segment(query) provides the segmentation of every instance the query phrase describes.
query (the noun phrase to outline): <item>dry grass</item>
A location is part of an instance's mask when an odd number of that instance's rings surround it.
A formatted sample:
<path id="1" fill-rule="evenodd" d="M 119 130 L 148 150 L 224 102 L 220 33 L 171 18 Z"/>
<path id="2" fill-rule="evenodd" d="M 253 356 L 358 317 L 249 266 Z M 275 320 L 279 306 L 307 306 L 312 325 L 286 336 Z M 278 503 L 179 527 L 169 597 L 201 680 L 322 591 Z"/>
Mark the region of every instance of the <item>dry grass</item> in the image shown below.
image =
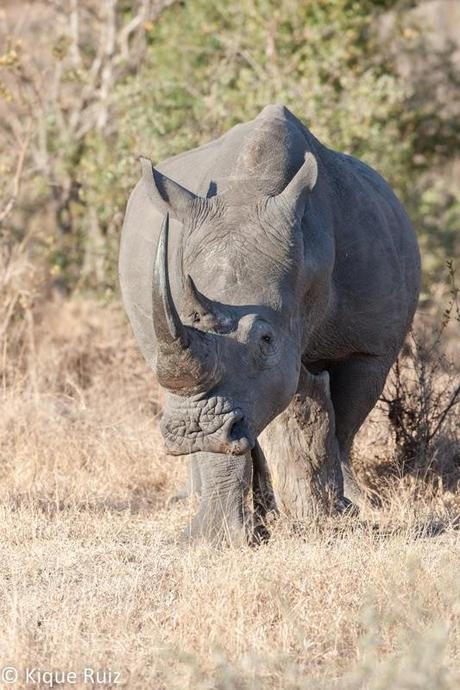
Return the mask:
<path id="1" fill-rule="evenodd" d="M 384 508 L 369 511 L 360 521 L 342 518 L 307 526 L 302 534 L 294 533 L 283 519 L 275 526 L 271 541 L 258 549 L 236 548 L 212 549 L 203 544 L 189 550 L 176 539 L 191 509 L 188 505 L 168 506 L 168 500 L 185 476 L 184 462 L 163 456 L 157 427 L 158 393 L 131 340 L 119 308 L 86 301 L 52 301 L 39 305 L 32 287 L 11 310 L 7 331 L 16 334 L 2 343 L 4 369 L 1 395 L 0 504 L 0 666 L 16 666 L 21 676 L 14 687 L 28 687 L 23 676 L 25 668 L 77 672 L 75 687 L 88 687 L 80 676 L 84 668 L 119 671 L 125 687 L 175 690 L 327 688 L 385 690 L 455 690 L 460 684 L 460 635 L 458 623 L 460 594 L 460 551 L 453 494 L 414 498 L 413 488 L 407 481 L 390 486 Z M 384 452 L 389 440 L 373 420 L 361 434 L 357 453 L 362 458 Z M 13 367 L 12 352 L 19 353 Z"/>

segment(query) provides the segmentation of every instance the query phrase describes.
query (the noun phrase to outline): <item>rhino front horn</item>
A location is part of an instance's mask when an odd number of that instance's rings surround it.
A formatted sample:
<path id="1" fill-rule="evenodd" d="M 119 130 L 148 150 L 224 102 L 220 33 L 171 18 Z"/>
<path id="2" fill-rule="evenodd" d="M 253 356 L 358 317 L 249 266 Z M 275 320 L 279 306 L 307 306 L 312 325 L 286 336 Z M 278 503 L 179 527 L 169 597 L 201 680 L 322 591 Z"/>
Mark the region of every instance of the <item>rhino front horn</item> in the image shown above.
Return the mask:
<path id="1" fill-rule="evenodd" d="M 208 389 L 216 378 L 217 364 L 216 344 L 212 335 L 183 324 L 175 306 L 169 281 L 168 256 L 169 214 L 167 213 L 162 224 L 154 268 L 152 287 L 152 307 L 153 325 L 158 344 L 155 371 L 160 384 L 164 387 L 178 394 L 186 395 Z"/>
<path id="2" fill-rule="evenodd" d="M 176 309 L 172 296 L 169 279 L 168 260 L 169 214 L 166 213 L 161 229 L 155 263 L 152 295 L 153 307 L 153 325 L 160 348 L 168 347 L 187 348 L 189 344 L 189 336 L 186 328 L 182 323 Z"/>

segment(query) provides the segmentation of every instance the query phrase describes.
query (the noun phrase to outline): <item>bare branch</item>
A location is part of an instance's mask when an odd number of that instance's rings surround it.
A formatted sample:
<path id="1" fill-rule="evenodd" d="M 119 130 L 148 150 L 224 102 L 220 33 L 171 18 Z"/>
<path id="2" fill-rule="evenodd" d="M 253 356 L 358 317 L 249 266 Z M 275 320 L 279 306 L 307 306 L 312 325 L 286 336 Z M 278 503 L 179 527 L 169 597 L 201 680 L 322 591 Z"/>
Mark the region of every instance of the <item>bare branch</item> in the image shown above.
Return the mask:
<path id="1" fill-rule="evenodd" d="M 30 137 L 30 127 L 29 127 L 23 140 L 21 143 L 17 163 L 12 185 L 12 192 L 10 197 L 4 208 L 0 212 L 0 223 L 4 222 L 12 212 L 19 194 L 26 154 L 28 148 Z"/>
<path id="2" fill-rule="evenodd" d="M 141 26 L 147 20 L 150 8 L 150 0 L 142 0 L 141 6 L 138 12 L 119 32 L 117 38 L 117 42 L 119 46 L 121 60 L 128 60 L 130 51 L 129 46 L 129 42 L 131 37 Z"/>
<path id="3" fill-rule="evenodd" d="M 435 437 L 441 428 L 446 418 L 450 411 L 456 404 L 460 403 L 460 383 L 452 394 L 448 402 L 440 415 L 437 416 L 438 421 L 436 425 L 432 431 L 429 436 L 429 440 Z"/>
<path id="4" fill-rule="evenodd" d="M 97 119 L 97 126 L 99 130 L 103 130 L 107 124 L 108 118 L 108 99 L 113 80 L 113 63 L 112 59 L 115 51 L 116 27 L 116 0 L 106 0 L 105 4 L 106 16 L 106 24 L 105 28 L 106 34 L 106 39 L 104 49 L 104 64 L 101 75 L 101 84 L 99 92 L 99 105 Z"/>
<path id="5" fill-rule="evenodd" d="M 79 0 L 70 0 L 70 16 L 69 21 L 72 38 L 72 43 L 70 48 L 73 61 L 75 68 L 79 68 L 81 64 L 80 41 L 80 4 Z"/>

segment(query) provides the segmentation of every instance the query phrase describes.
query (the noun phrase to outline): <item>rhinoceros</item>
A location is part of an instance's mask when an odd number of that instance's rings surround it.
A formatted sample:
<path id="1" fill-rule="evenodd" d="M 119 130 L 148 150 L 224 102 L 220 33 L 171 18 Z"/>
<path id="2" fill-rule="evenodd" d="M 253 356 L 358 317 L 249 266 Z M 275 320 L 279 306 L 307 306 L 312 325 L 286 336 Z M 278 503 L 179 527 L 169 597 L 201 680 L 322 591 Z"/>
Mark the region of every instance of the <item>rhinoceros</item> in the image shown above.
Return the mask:
<path id="1" fill-rule="evenodd" d="M 235 126 L 218 139 L 173 157 L 154 167 L 148 158 L 141 158 L 142 176 L 129 198 L 121 239 L 119 274 L 124 306 L 140 349 L 166 393 L 161 428 L 168 455 L 192 455 L 192 483 L 201 496 L 201 505 L 187 532 L 192 535 L 240 534 L 248 531 L 246 496 L 252 480 L 255 512 L 259 516 L 276 507 L 293 505 L 297 517 L 305 515 L 305 499 L 340 510 L 352 507 L 360 497 L 349 459 L 354 436 L 377 401 L 413 319 L 419 294 L 420 260 L 416 238 L 405 210 L 387 183 L 377 172 L 356 158 L 327 148 L 283 105 L 267 105 L 254 120 Z"/>

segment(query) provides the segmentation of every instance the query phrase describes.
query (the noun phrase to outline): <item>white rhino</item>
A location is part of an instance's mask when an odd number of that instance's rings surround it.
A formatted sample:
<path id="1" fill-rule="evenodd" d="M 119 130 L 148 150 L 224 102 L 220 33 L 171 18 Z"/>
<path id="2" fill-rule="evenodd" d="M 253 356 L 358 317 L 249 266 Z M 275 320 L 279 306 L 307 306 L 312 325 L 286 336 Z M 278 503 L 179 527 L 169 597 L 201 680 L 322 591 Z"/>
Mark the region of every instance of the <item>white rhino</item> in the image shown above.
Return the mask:
<path id="1" fill-rule="evenodd" d="M 419 293 L 420 261 L 416 238 L 402 205 L 380 175 L 358 159 L 326 148 L 285 106 L 269 105 L 252 121 L 236 126 L 217 140 L 169 159 L 154 168 L 148 159 L 142 159 L 142 178 L 130 196 L 121 240 L 120 280 L 124 304 L 139 346 L 167 393 L 162 428 L 167 450 L 172 455 L 193 453 L 194 484 L 202 493 L 201 507 L 190 528 L 192 535 L 240 531 L 245 521 L 244 497 L 252 477 L 257 514 L 273 504 L 269 475 L 261 445 L 276 476 L 275 493 L 281 506 L 291 506 L 298 517 L 306 514 L 305 497 L 340 508 L 349 505 L 357 490 L 348 461 L 354 435 L 378 399 L 412 321 Z"/>

